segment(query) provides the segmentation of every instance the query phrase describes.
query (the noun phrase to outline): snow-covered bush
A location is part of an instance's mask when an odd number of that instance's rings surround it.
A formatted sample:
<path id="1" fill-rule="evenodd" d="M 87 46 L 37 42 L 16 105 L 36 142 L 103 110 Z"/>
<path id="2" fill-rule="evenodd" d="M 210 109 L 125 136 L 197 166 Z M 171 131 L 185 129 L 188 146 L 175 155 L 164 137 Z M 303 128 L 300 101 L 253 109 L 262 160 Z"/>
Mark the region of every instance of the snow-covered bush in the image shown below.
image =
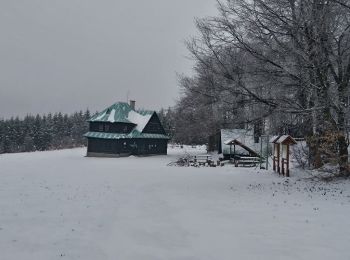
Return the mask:
<path id="1" fill-rule="evenodd" d="M 302 142 L 298 142 L 297 145 L 292 146 L 292 155 L 293 159 L 295 159 L 299 167 L 300 167 L 303 169 L 305 169 L 310 167 L 309 158 L 309 149 L 306 142 L 304 141 L 300 141 Z"/>

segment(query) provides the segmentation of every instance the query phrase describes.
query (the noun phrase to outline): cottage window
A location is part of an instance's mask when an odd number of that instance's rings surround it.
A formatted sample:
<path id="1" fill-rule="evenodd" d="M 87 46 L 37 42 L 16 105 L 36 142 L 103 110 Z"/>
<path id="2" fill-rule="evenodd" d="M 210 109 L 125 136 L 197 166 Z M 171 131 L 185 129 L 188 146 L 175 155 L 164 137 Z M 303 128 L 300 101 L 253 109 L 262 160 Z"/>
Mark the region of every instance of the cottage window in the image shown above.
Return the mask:
<path id="1" fill-rule="evenodd" d="M 126 125 L 123 130 L 124 133 L 127 133 L 128 131 L 128 127 Z"/>
<path id="2" fill-rule="evenodd" d="M 156 145 L 154 144 L 150 144 L 149 146 L 149 150 L 153 150 L 151 149 L 156 148 Z"/>
<path id="3" fill-rule="evenodd" d="M 105 132 L 109 132 L 110 131 L 110 127 L 107 123 L 105 126 Z"/>
<path id="4" fill-rule="evenodd" d="M 99 131 L 102 132 L 103 132 L 104 129 L 103 124 L 100 124 L 99 127 Z"/>

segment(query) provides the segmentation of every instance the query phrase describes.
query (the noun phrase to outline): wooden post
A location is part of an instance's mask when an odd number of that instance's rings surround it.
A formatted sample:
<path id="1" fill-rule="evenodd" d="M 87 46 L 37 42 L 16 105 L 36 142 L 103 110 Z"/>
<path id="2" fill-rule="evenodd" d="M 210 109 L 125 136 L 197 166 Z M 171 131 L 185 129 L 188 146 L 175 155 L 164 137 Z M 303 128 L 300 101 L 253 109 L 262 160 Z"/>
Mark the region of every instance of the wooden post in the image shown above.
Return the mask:
<path id="1" fill-rule="evenodd" d="M 277 144 L 277 171 L 280 175 L 281 172 L 280 167 L 280 144 Z"/>
<path id="2" fill-rule="evenodd" d="M 274 146 L 272 147 L 274 147 L 273 154 L 273 171 L 276 171 L 276 155 L 275 157 L 276 153 L 276 145 L 274 142 Z"/>
<path id="3" fill-rule="evenodd" d="M 269 159 L 269 135 L 267 135 L 266 140 L 267 145 L 266 150 L 267 150 L 266 153 L 266 170 L 268 170 L 269 166 L 269 161 L 268 163 Z"/>
<path id="4" fill-rule="evenodd" d="M 287 157 L 286 162 L 286 177 L 290 177 L 289 170 L 289 145 L 288 143 L 286 150 L 287 148 L 286 154 L 287 152 L 286 157 Z"/>
<path id="5" fill-rule="evenodd" d="M 234 163 L 236 167 L 236 159 L 235 155 L 236 151 L 236 147 L 234 143 L 234 156 L 233 154 L 234 158 Z"/>
<path id="6" fill-rule="evenodd" d="M 260 165 L 260 169 L 262 169 L 262 160 L 263 150 L 262 152 L 263 149 L 262 138 L 260 138 L 260 158 L 259 163 Z"/>

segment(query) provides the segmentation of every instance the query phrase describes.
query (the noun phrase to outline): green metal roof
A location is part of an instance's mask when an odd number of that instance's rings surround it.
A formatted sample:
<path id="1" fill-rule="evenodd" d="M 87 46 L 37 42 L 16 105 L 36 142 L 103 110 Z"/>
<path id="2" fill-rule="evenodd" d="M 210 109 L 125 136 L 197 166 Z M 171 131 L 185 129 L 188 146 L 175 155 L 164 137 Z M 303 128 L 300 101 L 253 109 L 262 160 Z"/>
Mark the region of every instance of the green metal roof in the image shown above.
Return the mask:
<path id="1" fill-rule="evenodd" d="M 144 110 L 133 110 L 128 103 L 122 102 L 118 102 L 107 108 L 102 111 L 103 112 L 98 113 L 89 119 L 90 122 L 100 122 L 125 123 L 138 124 L 134 122 L 132 122 L 129 118 L 129 114 L 132 110 L 142 116 L 149 116 L 153 115 L 154 111 Z"/>
<path id="2" fill-rule="evenodd" d="M 129 123 L 134 125 L 134 129 L 129 133 L 126 134 L 120 133 L 90 132 L 87 133 L 83 136 L 91 138 L 112 139 L 144 138 L 151 139 L 170 139 L 167 135 L 157 134 L 143 133 L 144 129 L 155 112 L 147 110 L 136 110 L 132 109 L 128 103 L 118 102 L 107 108 L 101 112 L 93 116 L 88 122 L 98 122 L 121 123 Z"/>
<path id="3" fill-rule="evenodd" d="M 84 135 L 84 137 L 92 138 L 107 139 L 129 139 L 133 138 L 156 139 L 170 139 L 167 135 L 159 134 L 141 133 L 136 130 L 131 131 L 133 132 L 127 134 L 115 133 L 95 132 L 89 132 Z"/>

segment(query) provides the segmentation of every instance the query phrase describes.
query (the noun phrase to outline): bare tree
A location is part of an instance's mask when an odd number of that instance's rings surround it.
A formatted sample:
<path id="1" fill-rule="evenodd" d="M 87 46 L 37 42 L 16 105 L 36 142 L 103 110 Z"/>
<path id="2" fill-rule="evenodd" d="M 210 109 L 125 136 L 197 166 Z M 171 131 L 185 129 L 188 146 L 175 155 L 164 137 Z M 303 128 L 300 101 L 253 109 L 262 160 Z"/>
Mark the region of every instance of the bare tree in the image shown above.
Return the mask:
<path id="1" fill-rule="evenodd" d="M 181 84 L 189 91 L 206 97 L 214 103 L 233 104 L 248 120 L 271 119 L 277 115 L 281 118 L 289 118 L 300 123 L 307 122 L 312 126 L 311 130 L 303 133 L 314 137 L 313 151 L 314 157 L 323 157 L 319 154 L 324 150 L 325 136 L 338 136 L 329 149 L 336 147 L 337 160 L 342 175 L 349 175 L 348 164 L 348 154 L 347 121 L 350 72 L 350 46 L 349 42 L 350 18 L 350 9 L 347 1 L 337 0 L 228 0 L 224 2 L 218 1 L 219 16 L 197 20 L 197 27 L 201 35 L 187 42 L 188 48 L 197 62 L 196 71 L 197 78 L 189 84 Z M 322 160 L 314 165 L 318 167 L 322 165 Z"/>

